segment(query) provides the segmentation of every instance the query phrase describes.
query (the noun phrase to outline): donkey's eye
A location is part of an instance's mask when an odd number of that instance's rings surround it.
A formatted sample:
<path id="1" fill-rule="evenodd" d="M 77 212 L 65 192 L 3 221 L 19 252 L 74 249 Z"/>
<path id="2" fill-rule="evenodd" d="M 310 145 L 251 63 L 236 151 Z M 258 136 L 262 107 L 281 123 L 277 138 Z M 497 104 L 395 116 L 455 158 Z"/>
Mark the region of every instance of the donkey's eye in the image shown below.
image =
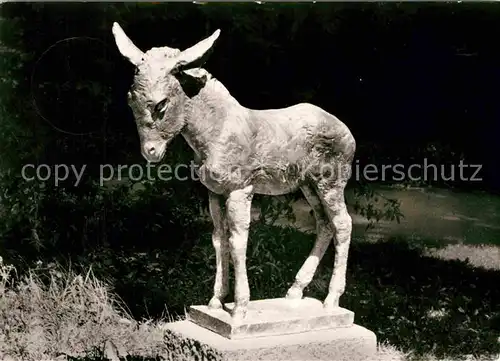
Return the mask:
<path id="1" fill-rule="evenodd" d="M 154 112 L 158 114 L 163 113 L 161 114 L 162 116 L 164 112 L 167 104 L 168 102 L 168 98 L 166 98 L 164 99 L 158 103 L 156 105 L 154 108 Z"/>

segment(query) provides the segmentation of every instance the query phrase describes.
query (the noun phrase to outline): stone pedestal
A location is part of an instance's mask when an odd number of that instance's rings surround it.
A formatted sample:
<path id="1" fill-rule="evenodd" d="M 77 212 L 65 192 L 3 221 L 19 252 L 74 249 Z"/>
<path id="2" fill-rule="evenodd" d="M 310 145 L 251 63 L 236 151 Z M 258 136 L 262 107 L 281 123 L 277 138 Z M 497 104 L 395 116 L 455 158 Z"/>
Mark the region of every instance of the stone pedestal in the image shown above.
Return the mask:
<path id="1" fill-rule="evenodd" d="M 211 360 L 244 361 L 271 360 L 276 361 L 285 360 L 372 361 L 375 357 L 377 344 L 375 333 L 354 324 L 354 313 L 341 307 L 329 313 L 324 310 L 320 301 L 312 298 L 306 298 L 292 305 L 289 300 L 281 299 L 257 300 L 249 303 L 247 316 L 241 324 L 233 324 L 229 312 L 235 304 L 227 304 L 224 310 L 212 310 L 205 306 L 191 306 L 186 321 L 173 322 L 167 325 L 166 342 L 172 352 L 172 360 Z"/>
<path id="2" fill-rule="evenodd" d="M 188 315 L 188 319 L 201 326 L 230 339 L 239 339 L 300 333 L 309 331 L 351 326 L 354 321 L 354 313 L 341 307 L 331 312 L 326 313 L 320 301 L 312 298 L 305 298 L 293 304 L 284 298 L 251 301 L 248 306 L 248 311 L 243 323 L 237 325 L 233 323 L 230 314 L 234 306 L 233 303 L 225 304 L 224 309 L 213 310 L 206 306 L 191 306 Z"/>

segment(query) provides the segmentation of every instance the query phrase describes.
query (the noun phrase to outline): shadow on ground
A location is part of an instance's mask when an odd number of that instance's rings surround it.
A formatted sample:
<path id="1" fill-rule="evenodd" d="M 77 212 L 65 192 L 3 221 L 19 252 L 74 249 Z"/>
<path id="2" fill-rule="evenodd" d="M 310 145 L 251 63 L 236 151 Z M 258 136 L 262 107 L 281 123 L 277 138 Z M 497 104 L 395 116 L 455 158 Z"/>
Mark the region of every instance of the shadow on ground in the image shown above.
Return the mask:
<path id="1" fill-rule="evenodd" d="M 386 340 L 408 352 L 412 350 L 418 353 L 432 353 L 437 356 L 470 354 L 481 355 L 500 352 L 500 345 L 498 337 L 500 333 L 500 289 L 496 286 L 500 281 L 500 272 L 476 269 L 460 261 L 441 260 L 423 256 L 420 249 L 410 247 L 406 242 L 383 242 L 374 244 L 361 243 L 353 244 L 350 256 L 348 284 L 342 304 L 356 313 L 356 322 L 373 330 L 381 341 Z M 319 296 L 319 290 L 313 293 Z M 323 271 L 323 277 L 327 276 Z"/>

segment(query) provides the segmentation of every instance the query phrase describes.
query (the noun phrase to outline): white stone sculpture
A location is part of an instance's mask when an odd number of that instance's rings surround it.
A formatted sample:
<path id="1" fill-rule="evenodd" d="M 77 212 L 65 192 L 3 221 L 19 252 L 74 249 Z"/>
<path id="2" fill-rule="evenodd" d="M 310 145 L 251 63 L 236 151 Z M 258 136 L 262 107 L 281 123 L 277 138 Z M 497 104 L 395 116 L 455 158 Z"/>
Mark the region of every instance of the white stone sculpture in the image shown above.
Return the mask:
<path id="1" fill-rule="evenodd" d="M 134 114 L 140 139 L 142 155 L 149 162 L 161 162 L 169 142 L 180 133 L 193 150 L 200 180 L 209 191 L 209 206 L 214 227 L 212 239 L 216 254 L 216 273 L 213 295 L 209 303 L 210 308 L 220 308 L 228 291 L 228 269 L 231 256 L 235 273 L 235 290 L 232 320 L 237 323 L 245 318 L 250 297 L 246 265 L 246 253 L 253 194 L 282 195 L 300 189 L 313 209 L 317 225 L 317 235 L 313 249 L 296 275 L 295 281 L 286 294 L 286 300 L 302 300 L 304 288 L 310 283 L 319 263 L 333 238 L 335 249 L 334 266 L 328 293 L 323 305 L 327 311 L 339 307 L 339 299 L 345 289 L 346 267 L 351 236 L 352 222 L 346 208 L 344 190 L 350 176 L 356 146 L 354 138 L 347 126 L 334 116 L 314 105 L 303 103 L 281 109 L 256 110 L 243 107 L 218 80 L 201 67 L 220 34 L 220 30 L 184 51 L 168 47 L 154 47 L 145 53 L 134 45 L 118 24 L 114 22 L 112 30 L 119 52 L 136 67 L 133 84 L 128 94 L 128 103 Z"/>

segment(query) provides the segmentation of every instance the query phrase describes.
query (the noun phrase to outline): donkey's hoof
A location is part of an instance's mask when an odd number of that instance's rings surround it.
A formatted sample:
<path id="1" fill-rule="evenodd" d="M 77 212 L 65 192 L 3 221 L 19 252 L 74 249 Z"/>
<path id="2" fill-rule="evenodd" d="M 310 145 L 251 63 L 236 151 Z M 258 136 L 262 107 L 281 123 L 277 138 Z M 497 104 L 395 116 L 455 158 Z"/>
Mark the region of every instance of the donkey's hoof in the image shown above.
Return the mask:
<path id="1" fill-rule="evenodd" d="M 235 307 L 232 312 L 231 315 L 233 325 L 234 324 L 242 324 L 246 316 L 247 310 L 244 308 L 239 307 Z"/>
<path id="2" fill-rule="evenodd" d="M 302 299 L 303 295 L 303 291 L 300 289 L 293 286 L 287 291 L 287 293 L 285 297 L 288 300 L 298 300 Z"/>
<path id="3" fill-rule="evenodd" d="M 328 296 L 323 303 L 323 306 L 324 310 L 328 312 L 331 311 L 336 310 L 334 309 L 339 308 L 339 297 L 333 297 Z"/>
<path id="4" fill-rule="evenodd" d="M 218 298 L 214 296 L 210 301 L 208 305 L 209 308 L 212 309 L 221 309 L 222 307 L 222 303 L 219 298 Z"/>

